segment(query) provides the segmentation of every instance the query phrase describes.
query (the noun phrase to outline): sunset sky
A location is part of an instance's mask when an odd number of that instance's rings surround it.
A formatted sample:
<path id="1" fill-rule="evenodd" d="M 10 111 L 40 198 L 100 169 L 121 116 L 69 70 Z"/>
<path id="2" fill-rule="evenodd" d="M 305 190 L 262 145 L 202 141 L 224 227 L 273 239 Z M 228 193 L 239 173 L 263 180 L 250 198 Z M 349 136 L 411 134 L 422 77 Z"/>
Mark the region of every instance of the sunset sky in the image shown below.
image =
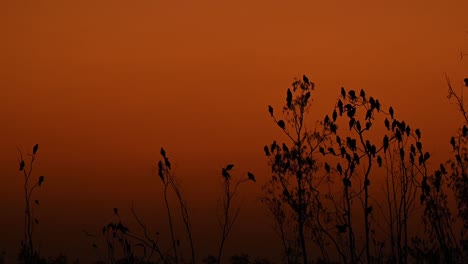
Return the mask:
<path id="1" fill-rule="evenodd" d="M 154 230 L 165 231 L 168 225 L 163 211 L 161 181 L 151 171 L 160 158 L 159 149 L 163 146 L 172 162 L 193 215 L 195 234 L 201 257 L 216 252 L 219 235 L 216 214 L 221 187 L 221 168 L 230 162 L 235 164 L 234 175 L 245 177 L 247 171 L 255 172 L 258 183 L 246 184 L 238 196 L 241 208 L 239 220 L 227 245 L 227 254 L 243 252 L 264 257 L 278 256 L 279 244 L 259 199 L 262 194 L 261 187 L 270 176 L 262 147 L 283 136 L 266 111 L 268 104 L 280 109 L 284 103 L 286 90 L 294 79 L 305 74 L 316 84 L 309 124 L 331 112 L 341 87 L 365 91 L 380 100 L 386 107 L 392 105 L 398 117 L 421 129 L 434 166 L 447 158 L 450 150 L 449 139 L 462 121 L 454 106 L 447 98 L 446 73 L 457 91 L 463 88 L 462 81 L 468 74 L 468 58 L 461 60 L 460 53 L 468 53 L 468 1 L 403 0 L 385 1 L 305 1 L 248 0 L 225 1 L 104 0 L 58 1 L 5 0 L 0 2 L 0 176 L 0 252 L 6 249 L 7 255 L 16 256 L 22 236 L 23 203 L 22 196 L 22 178 L 18 170 L 18 148 L 27 153 L 38 142 L 39 148 L 35 172 L 46 177 L 43 188 L 37 193 L 41 201 L 37 238 L 45 255 L 65 253 L 71 258 L 98 257 L 81 230 L 96 232 L 113 217 L 112 208 L 117 207 L 129 217 L 132 203 Z"/>

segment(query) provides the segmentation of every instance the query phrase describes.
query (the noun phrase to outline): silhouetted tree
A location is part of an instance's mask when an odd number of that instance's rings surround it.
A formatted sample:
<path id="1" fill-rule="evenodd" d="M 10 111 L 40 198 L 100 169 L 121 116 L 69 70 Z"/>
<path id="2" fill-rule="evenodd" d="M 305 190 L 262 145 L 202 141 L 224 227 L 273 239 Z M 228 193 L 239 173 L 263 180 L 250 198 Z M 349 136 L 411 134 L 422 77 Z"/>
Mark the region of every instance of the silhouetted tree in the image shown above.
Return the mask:
<path id="1" fill-rule="evenodd" d="M 263 200 L 276 222 L 277 230 L 281 238 L 288 263 L 298 263 L 297 255 L 301 256 L 302 263 L 308 263 L 308 255 L 306 241 L 306 229 L 311 231 L 316 237 L 316 242 L 320 244 L 321 239 L 318 233 L 313 231 L 317 228 L 312 222 L 313 217 L 318 213 L 317 208 L 321 209 L 315 198 L 318 194 L 317 187 L 320 183 L 320 179 L 315 173 L 318 168 L 313 154 L 318 151 L 318 146 L 326 137 L 327 131 L 312 130 L 306 126 L 306 117 L 311 104 L 311 93 L 316 86 L 304 75 L 302 80 L 295 80 L 292 84 L 292 88 L 288 88 L 286 95 L 286 102 L 282 110 L 285 120 L 281 119 L 275 114 L 272 106 L 268 106 L 268 111 L 274 121 L 288 138 L 289 142 L 280 144 L 275 141 L 270 145 L 264 147 L 265 154 L 268 158 L 272 173 L 272 177 L 264 187 L 266 194 Z M 289 238 L 292 227 L 293 239 Z"/>
<path id="2" fill-rule="evenodd" d="M 327 197 L 331 201 L 330 206 L 338 236 L 331 239 L 333 243 L 345 262 L 355 263 L 362 261 L 361 254 L 365 253 L 365 261 L 372 262 L 377 258 L 382 259 L 384 242 L 377 239 L 376 230 L 380 229 L 383 237 L 385 233 L 391 242 L 391 262 L 406 263 L 408 255 L 408 228 L 409 218 L 415 207 L 415 197 L 418 192 L 419 184 L 426 173 L 425 166 L 426 162 L 429 158 L 429 154 L 422 151 L 419 129 L 413 131 L 405 121 L 395 119 L 394 109 L 390 105 L 388 112 L 384 111 L 379 100 L 367 95 L 364 90 L 359 91 L 359 97 L 353 89 L 347 92 L 342 86 L 340 95 L 331 116 L 324 117 L 323 123 L 334 135 L 320 147 L 320 152 L 325 156 L 330 157 L 324 167 L 325 171 L 330 174 L 330 184 L 334 187 L 334 179 L 338 179 L 342 184 L 342 191 L 331 191 Z M 376 185 L 377 179 L 380 175 L 385 175 L 384 185 L 375 187 L 376 192 L 381 192 L 383 186 L 386 201 L 380 201 L 371 192 L 371 187 Z M 361 230 L 360 224 L 355 218 L 362 213 L 364 235 L 363 248 L 358 248 L 357 237 L 356 233 Z M 384 132 L 382 137 L 371 131 L 380 130 Z M 353 204 L 354 200 L 360 203 L 360 207 Z M 381 123 L 383 128 L 377 128 Z M 418 146 L 417 152 L 414 145 Z M 347 247 L 347 251 L 342 250 Z"/>

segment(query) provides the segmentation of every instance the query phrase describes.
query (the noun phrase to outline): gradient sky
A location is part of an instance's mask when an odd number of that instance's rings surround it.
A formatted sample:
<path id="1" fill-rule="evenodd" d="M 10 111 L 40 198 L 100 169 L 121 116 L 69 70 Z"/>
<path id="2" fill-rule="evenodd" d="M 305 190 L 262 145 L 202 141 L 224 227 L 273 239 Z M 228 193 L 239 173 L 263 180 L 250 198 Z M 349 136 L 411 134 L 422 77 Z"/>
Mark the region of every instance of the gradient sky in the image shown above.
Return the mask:
<path id="1" fill-rule="evenodd" d="M 96 231 L 111 218 L 113 206 L 127 212 L 132 202 L 154 229 L 165 230 L 166 221 L 161 210 L 161 183 L 151 170 L 159 158 L 159 148 L 164 146 L 174 166 L 194 216 L 194 228 L 200 244 L 202 234 L 217 239 L 215 211 L 221 183 L 220 168 L 228 163 L 235 163 L 238 176 L 252 170 L 257 176 L 258 182 L 245 187 L 240 196 L 242 207 L 238 224 L 227 247 L 255 255 L 269 256 L 278 245 L 261 243 L 274 235 L 259 199 L 262 185 L 269 177 L 263 146 L 282 135 L 269 116 L 266 108 L 270 104 L 279 108 L 284 102 L 284 94 L 293 79 L 306 74 L 316 85 L 310 123 L 330 113 L 341 86 L 351 89 L 365 89 L 367 94 L 379 98 L 384 105 L 393 105 L 397 117 L 422 130 L 427 149 L 433 154 L 433 165 L 445 160 L 450 152 L 448 142 L 461 120 L 453 105 L 447 99 L 446 72 L 457 90 L 462 88 L 462 80 L 467 74 L 467 59 L 460 60 L 460 52 L 468 52 L 468 1 L 367 1 L 279 1 L 267 0 L 207 1 L 122 1 L 32 1 L 6 0 L 0 2 L 0 146 L 0 172 L 3 181 L 0 187 L 0 250 L 5 249 L 10 256 L 16 254 L 22 232 L 22 179 L 17 170 L 17 147 L 26 152 L 37 142 L 40 146 L 36 172 L 47 177 L 41 197 L 39 240 L 48 241 L 42 247 L 45 254 L 67 253 L 71 257 L 94 254 L 80 230 Z M 216 251 L 216 247 L 204 243 L 201 255 Z"/>

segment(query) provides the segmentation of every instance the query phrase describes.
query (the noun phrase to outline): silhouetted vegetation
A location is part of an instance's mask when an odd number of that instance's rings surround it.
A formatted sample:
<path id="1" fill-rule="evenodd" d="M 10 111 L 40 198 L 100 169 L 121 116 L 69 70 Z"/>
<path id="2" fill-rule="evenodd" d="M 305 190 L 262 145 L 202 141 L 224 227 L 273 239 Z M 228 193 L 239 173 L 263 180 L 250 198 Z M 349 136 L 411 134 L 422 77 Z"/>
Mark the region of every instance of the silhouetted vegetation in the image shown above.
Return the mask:
<path id="1" fill-rule="evenodd" d="M 399 115 L 398 110 L 361 90 L 341 88 L 329 114 L 319 121 L 313 123 L 308 115 L 312 105 L 315 84 L 305 75 L 300 79 L 295 80 L 287 90 L 284 105 L 279 108 L 268 106 L 268 114 L 284 136 L 285 142 L 275 140 L 263 148 L 272 173 L 264 184 L 262 201 L 269 213 L 283 250 L 283 263 L 463 263 L 468 256 L 468 240 L 466 232 L 468 225 L 468 117 L 462 95 L 456 92 L 448 79 L 449 99 L 454 101 L 464 120 L 457 132 L 447 142 L 452 148 L 449 159 L 435 169 L 430 165 L 431 155 L 423 143 L 423 132 L 403 120 Z M 155 167 L 163 188 L 162 198 L 169 227 L 166 234 L 169 242 L 161 238 L 163 232 L 152 233 L 133 205 L 128 216 L 124 215 L 125 210 L 113 209 L 113 220 L 105 224 L 97 234 L 84 232 L 92 241 L 92 247 L 105 250 L 104 260 L 95 263 L 221 263 L 228 259 L 232 264 L 255 263 L 270 263 L 268 259 L 254 258 L 245 253 L 223 258 L 225 245 L 239 216 L 240 208 L 235 202 L 239 189 L 245 183 L 258 181 L 251 171 L 240 177 L 232 163 L 220 169 L 218 177 L 222 182 L 221 206 L 217 214 L 220 227 L 219 245 L 213 250 L 217 255 L 200 256 L 196 246 L 197 238 L 193 235 L 190 210 L 177 177 L 173 173 L 168 154 L 161 148 L 161 158 Z M 35 247 L 34 226 L 40 224 L 36 209 L 41 202 L 34 198 L 35 191 L 43 185 L 44 176 L 34 177 L 33 168 L 38 150 L 37 143 L 26 161 L 19 151 L 19 170 L 24 178 L 24 235 L 18 260 L 23 263 L 68 263 L 64 255 L 47 259 L 42 258 Z M 425 224 L 423 233 L 414 226 L 419 222 Z M 183 229 L 176 228 L 176 223 L 182 223 Z M 130 226 L 129 216 L 136 224 Z M 468 86 L 468 80 L 464 79 L 465 90 Z M 0 263 L 5 262 L 1 254 Z M 181 222 L 175 221 L 179 215 Z"/>
<path id="2" fill-rule="evenodd" d="M 44 176 L 34 177 L 32 173 L 34 164 L 39 147 L 39 145 L 35 143 L 31 154 L 27 154 L 30 156 L 29 162 L 24 159 L 22 151 L 18 149 L 19 155 L 19 159 L 18 161 L 20 173 L 24 176 L 24 187 L 23 185 L 25 207 L 24 220 L 24 237 L 21 243 L 21 249 L 17 260 L 23 261 L 26 263 L 40 263 L 43 261 L 40 257 L 34 242 L 34 227 L 39 224 L 39 219 L 34 209 L 40 205 L 40 201 L 37 199 L 33 199 L 33 195 L 37 189 L 41 187 L 45 178 Z"/>

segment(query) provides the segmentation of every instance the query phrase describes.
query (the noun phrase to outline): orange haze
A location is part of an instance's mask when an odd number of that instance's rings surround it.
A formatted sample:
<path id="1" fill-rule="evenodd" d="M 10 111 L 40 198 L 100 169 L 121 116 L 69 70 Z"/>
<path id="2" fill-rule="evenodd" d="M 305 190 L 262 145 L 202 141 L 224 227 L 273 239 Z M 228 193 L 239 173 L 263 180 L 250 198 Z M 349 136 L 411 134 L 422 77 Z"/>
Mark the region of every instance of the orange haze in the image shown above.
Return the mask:
<path id="1" fill-rule="evenodd" d="M 161 201 L 161 183 L 151 170 L 160 157 L 159 148 L 164 146 L 181 182 L 193 216 L 200 257 L 216 252 L 219 235 L 215 213 L 221 188 L 220 168 L 228 163 L 234 163 L 237 176 L 252 170 L 257 176 L 259 182 L 244 186 L 240 195 L 241 214 L 227 247 L 226 255 L 240 252 L 276 258 L 280 247 L 260 201 L 261 187 L 270 176 L 262 147 L 281 137 L 281 132 L 268 116 L 267 105 L 279 108 L 284 103 L 285 91 L 294 78 L 306 74 L 316 85 L 310 123 L 330 113 L 341 86 L 351 89 L 364 89 L 387 106 L 392 104 L 398 117 L 421 129 L 435 165 L 446 158 L 450 150 L 448 140 L 462 120 L 447 99 L 446 72 L 457 90 L 461 88 L 468 61 L 460 59 L 460 52 L 468 52 L 468 1 L 369 1 L 274 1 L 270 0 L 246 1 L 174 1 L 152 0 L 130 1 L 25 1 L 7 0 L 0 3 L 0 146 L 0 172 L 3 180 L 0 189 L 0 249 L 13 257 L 17 252 L 22 235 L 22 179 L 18 171 L 18 148 L 28 153 L 36 142 L 40 145 L 35 173 L 47 176 L 44 187 L 38 194 L 41 201 L 39 213 L 41 223 L 36 231 L 43 255 L 56 255 L 62 251 L 72 259 L 76 257 L 96 259 L 98 255 L 81 231 L 96 232 L 113 217 L 112 208 L 117 207 L 129 218 L 132 202 L 148 224 L 160 232 L 168 229 Z"/>

